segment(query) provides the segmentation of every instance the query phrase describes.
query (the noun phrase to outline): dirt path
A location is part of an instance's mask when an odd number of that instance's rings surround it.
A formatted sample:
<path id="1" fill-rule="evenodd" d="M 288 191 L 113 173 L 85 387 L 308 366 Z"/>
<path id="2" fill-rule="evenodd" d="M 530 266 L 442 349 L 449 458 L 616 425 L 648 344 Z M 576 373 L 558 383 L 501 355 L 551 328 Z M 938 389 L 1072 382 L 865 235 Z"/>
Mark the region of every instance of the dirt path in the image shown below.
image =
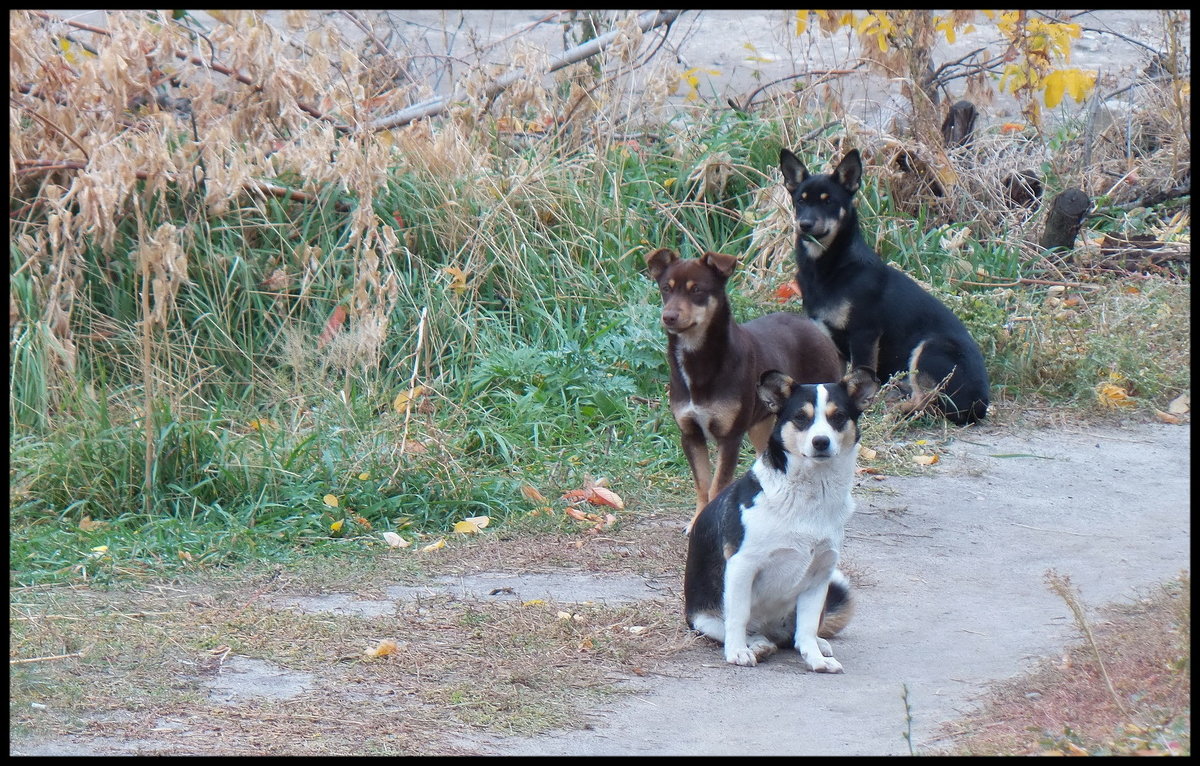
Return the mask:
<path id="1" fill-rule="evenodd" d="M 1089 606 L 1124 600 L 1190 566 L 1190 427 L 1139 425 L 1125 429 L 1045 430 L 1019 437 L 989 429 L 964 433 L 932 475 L 871 482 L 859 492 L 859 511 L 851 520 L 845 554 L 851 571 L 863 585 L 855 619 L 833 646 L 847 673 L 834 676 L 806 673 L 793 652 L 777 655 L 755 669 L 724 665 L 714 644 L 685 651 L 671 664 L 672 676 L 636 680 L 645 693 L 623 699 L 593 720 L 595 728 L 528 738 L 478 740 L 480 751 L 497 754 L 560 755 L 777 754 L 800 755 L 908 754 L 903 688 L 907 686 L 914 745 L 920 750 L 935 746 L 937 726 L 958 716 L 987 682 L 1017 674 L 1038 657 L 1051 656 L 1076 637 L 1068 607 L 1043 584 L 1044 571 L 1052 568 L 1071 577 Z"/>

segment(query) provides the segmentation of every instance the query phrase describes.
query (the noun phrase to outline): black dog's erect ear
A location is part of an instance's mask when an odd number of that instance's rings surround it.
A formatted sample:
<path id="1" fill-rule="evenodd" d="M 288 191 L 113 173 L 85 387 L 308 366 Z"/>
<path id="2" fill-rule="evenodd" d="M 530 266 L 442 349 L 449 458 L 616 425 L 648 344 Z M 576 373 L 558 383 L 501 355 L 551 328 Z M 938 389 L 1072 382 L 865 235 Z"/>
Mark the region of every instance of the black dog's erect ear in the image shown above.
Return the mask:
<path id="1" fill-rule="evenodd" d="M 880 387 L 875 372 L 867 367 L 857 367 L 843 378 L 842 384 L 846 386 L 847 392 L 856 409 L 860 412 L 864 412 L 872 402 Z"/>
<path id="2" fill-rule="evenodd" d="M 860 154 L 858 149 L 851 149 L 843 158 L 832 174 L 837 182 L 851 194 L 855 193 L 859 189 L 862 173 L 862 163 Z"/>
<path id="3" fill-rule="evenodd" d="M 781 147 L 780 156 L 780 167 L 783 177 L 785 188 L 790 192 L 794 191 L 809 175 L 807 170 L 801 161 L 789 150 Z"/>
<path id="4" fill-rule="evenodd" d="M 667 248 L 661 248 L 646 256 L 645 260 L 650 278 L 657 282 L 665 270 L 674 262 L 679 258 L 678 254 L 674 251 Z"/>
<path id="5" fill-rule="evenodd" d="M 795 381 L 784 373 L 777 370 L 768 370 L 760 376 L 757 390 L 759 398 L 771 413 L 778 413 L 791 394 Z"/>

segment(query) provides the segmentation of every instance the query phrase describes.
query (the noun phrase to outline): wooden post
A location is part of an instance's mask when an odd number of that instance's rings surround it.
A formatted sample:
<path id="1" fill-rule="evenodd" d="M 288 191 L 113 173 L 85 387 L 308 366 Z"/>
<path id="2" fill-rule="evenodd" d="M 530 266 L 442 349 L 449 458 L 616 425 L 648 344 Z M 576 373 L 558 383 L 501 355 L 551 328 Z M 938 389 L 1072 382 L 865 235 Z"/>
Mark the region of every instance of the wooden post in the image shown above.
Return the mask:
<path id="1" fill-rule="evenodd" d="M 1052 201 L 1048 210 L 1044 232 L 1040 244 L 1046 250 L 1060 247 L 1069 249 L 1073 248 L 1084 218 L 1091 207 L 1091 202 L 1087 194 L 1076 188 L 1070 188 L 1057 195 Z"/>

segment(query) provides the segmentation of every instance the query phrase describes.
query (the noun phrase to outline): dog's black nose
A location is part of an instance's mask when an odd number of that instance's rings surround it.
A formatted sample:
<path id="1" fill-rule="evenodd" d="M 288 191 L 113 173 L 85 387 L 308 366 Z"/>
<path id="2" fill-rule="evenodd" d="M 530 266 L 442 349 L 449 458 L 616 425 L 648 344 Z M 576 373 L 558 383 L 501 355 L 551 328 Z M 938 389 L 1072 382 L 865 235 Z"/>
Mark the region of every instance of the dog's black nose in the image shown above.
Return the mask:
<path id="1" fill-rule="evenodd" d="M 828 450 L 830 446 L 830 439 L 826 436 L 823 435 L 819 436 L 815 436 L 812 440 L 813 449 L 819 452 L 824 452 Z"/>
<path id="2" fill-rule="evenodd" d="M 811 220 L 801 220 L 797 219 L 796 224 L 797 228 L 803 233 L 809 233 L 814 228 L 815 222 Z"/>

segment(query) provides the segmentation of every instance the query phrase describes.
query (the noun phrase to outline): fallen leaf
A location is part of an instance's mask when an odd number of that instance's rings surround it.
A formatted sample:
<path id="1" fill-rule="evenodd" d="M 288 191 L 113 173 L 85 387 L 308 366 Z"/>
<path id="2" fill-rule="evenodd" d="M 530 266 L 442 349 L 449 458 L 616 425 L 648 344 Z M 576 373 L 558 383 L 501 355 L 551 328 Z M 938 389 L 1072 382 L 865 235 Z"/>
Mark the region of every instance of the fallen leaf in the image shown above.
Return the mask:
<path id="1" fill-rule="evenodd" d="M 439 538 L 436 542 L 426 545 L 419 550 L 422 552 L 427 552 L 437 550 L 445 547 L 446 543 L 445 538 Z"/>
<path id="2" fill-rule="evenodd" d="M 379 657 L 398 654 L 398 646 L 396 642 L 390 639 L 386 639 L 381 641 L 375 648 L 363 651 L 367 657 Z"/>
<path id="3" fill-rule="evenodd" d="M 589 502 L 599 505 L 607 505 L 619 509 L 623 509 L 624 505 L 623 500 L 614 492 L 602 486 L 597 486 L 592 488 L 592 494 L 587 498 Z"/>
<path id="4" fill-rule="evenodd" d="M 94 531 L 101 528 L 107 524 L 107 522 L 101 521 L 93 521 L 90 516 L 86 515 L 82 517 L 79 523 L 80 530 L 87 532 Z"/>
<path id="5" fill-rule="evenodd" d="M 396 548 L 404 548 L 410 546 L 411 542 L 406 540 L 396 533 L 390 531 L 382 533 L 382 537 L 389 547 Z"/>
<path id="6" fill-rule="evenodd" d="M 1179 424 L 1183 422 L 1182 416 L 1172 414 L 1156 409 L 1153 412 L 1160 421 L 1169 424 Z"/>
<path id="7" fill-rule="evenodd" d="M 860 447 L 859 456 L 866 460 L 874 460 L 877 456 L 877 452 L 873 448 L 865 447 Z"/>
<path id="8" fill-rule="evenodd" d="M 490 523 L 490 517 L 486 516 L 479 516 L 465 519 L 455 523 L 453 531 L 460 534 L 477 534 Z"/>
<path id="9" fill-rule="evenodd" d="M 939 459 L 937 455 L 917 455 L 913 456 L 913 461 L 921 465 L 931 465 L 937 463 Z"/>
<path id="10" fill-rule="evenodd" d="M 549 502 L 537 489 L 530 485 L 522 485 L 521 492 L 524 497 L 532 502 L 542 504 L 546 504 Z"/>
<path id="11" fill-rule="evenodd" d="M 631 626 L 627 628 L 628 632 L 633 635 L 642 635 L 648 632 L 649 628 L 645 626 Z"/>
<path id="12" fill-rule="evenodd" d="M 785 302 L 791 300 L 800 299 L 802 296 L 801 290 L 796 282 L 792 280 L 778 287 L 775 292 L 775 297 L 778 302 Z"/>
<path id="13" fill-rule="evenodd" d="M 370 479 L 370 474 L 367 472 L 363 472 L 358 475 L 358 478 L 365 481 Z"/>
<path id="14" fill-rule="evenodd" d="M 401 391 L 395 398 L 392 404 L 393 410 L 399 414 L 404 414 L 410 409 L 412 402 L 424 394 L 427 389 L 422 385 L 417 385 L 405 391 Z"/>
<path id="15" fill-rule="evenodd" d="M 588 520 L 588 513 L 573 507 L 569 507 L 564 510 L 566 515 L 577 520 L 584 521 Z"/>
<path id="16" fill-rule="evenodd" d="M 249 421 L 248 425 L 252 430 L 259 431 L 272 427 L 272 422 L 266 418 L 256 418 Z"/>
<path id="17" fill-rule="evenodd" d="M 332 532 L 339 533 L 342 531 L 344 524 L 344 519 L 339 519 L 331 524 L 330 528 Z"/>
<path id="18" fill-rule="evenodd" d="M 372 529 L 372 525 L 370 521 L 364 517 L 356 514 L 353 518 L 356 523 L 368 530 Z"/>
<path id="19" fill-rule="evenodd" d="M 594 649 L 594 643 L 591 637 L 587 637 L 581 642 L 578 647 L 578 651 L 588 651 Z"/>
<path id="20" fill-rule="evenodd" d="M 338 499 L 335 495 L 331 494 L 327 494 L 323 497 L 323 501 L 325 505 L 336 508 L 339 504 Z"/>
<path id="21" fill-rule="evenodd" d="M 556 614 L 557 619 L 562 620 L 570 620 L 572 616 L 570 613 L 563 611 L 558 611 Z"/>
<path id="22" fill-rule="evenodd" d="M 332 340 L 345 322 L 347 315 L 347 311 L 344 306 L 338 305 L 332 313 L 324 329 L 318 339 L 318 349 L 320 349 Z"/>
<path id="23" fill-rule="evenodd" d="M 545 604 L 545 601 L 541 599 L 533 599 L 522 603 L 522 607 L 539 606 Z"/>
<path id="24" fill-rule="evenodd" d="M 1136 402 L 1130 396 L 1124 388 L 1112 383 L 1102 383 L 1097 388 L 1097 397 L 1101 405 L 1110 408 L 1129 407 L 1134 406 Z"/>
<path id="25" fill-rule="evenodd" d="M 1172 400 L 1168 407 L 1168 412 L 1177 415 L 1187 414 L 1190 410 L 1190 396 L 1187 394 L 1182 394 Z"/>
<path id="26" fill-rule="evenodd" d="M 189 562 L 193 561 L 193 556 L 189 552 L 180 550 L 176 553 L 181 560 Z"/>

